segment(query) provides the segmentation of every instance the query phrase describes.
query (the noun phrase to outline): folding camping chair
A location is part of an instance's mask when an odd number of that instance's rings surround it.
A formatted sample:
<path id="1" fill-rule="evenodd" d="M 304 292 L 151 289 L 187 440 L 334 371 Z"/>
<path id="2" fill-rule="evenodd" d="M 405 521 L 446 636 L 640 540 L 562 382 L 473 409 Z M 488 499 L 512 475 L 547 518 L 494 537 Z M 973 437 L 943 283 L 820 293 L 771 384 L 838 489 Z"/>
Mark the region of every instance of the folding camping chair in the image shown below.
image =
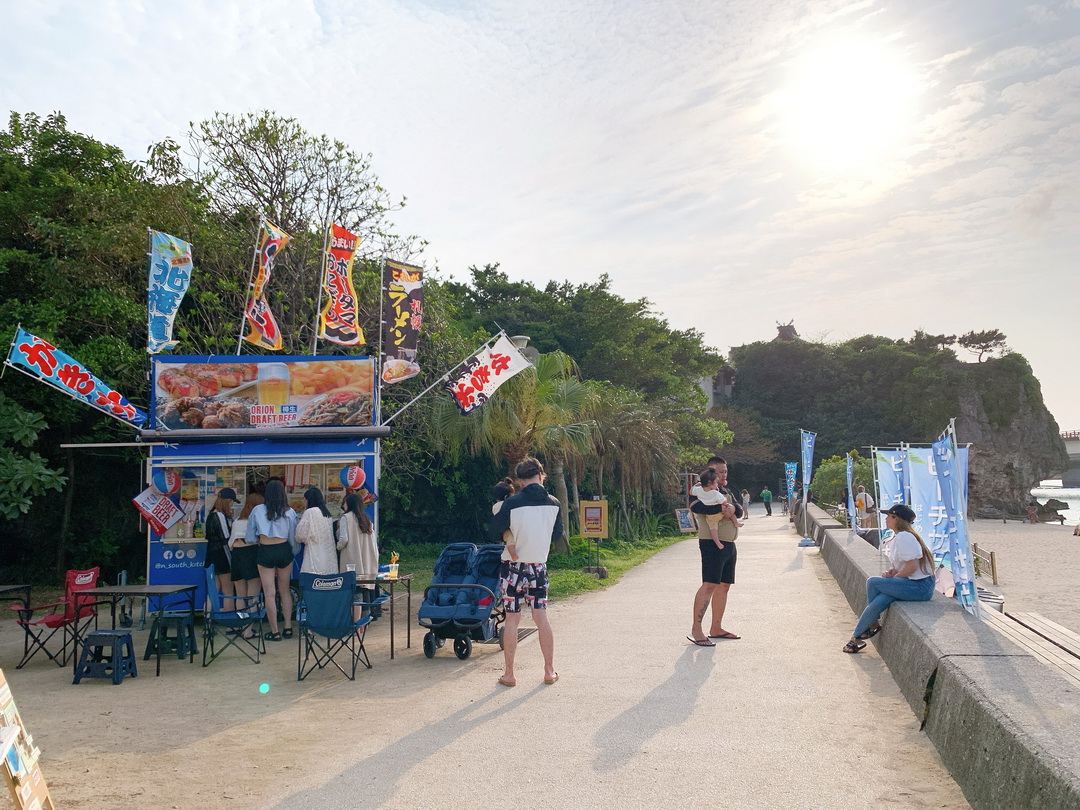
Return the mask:
<path id="1" fill-rule="evenodd" d="M 263 622 L 266 616 L 263 594 L 243 597 L 221 594 L 217 587 L 214 565 L 210 565 L 205 569 L 208 606 L 204 613 L 204 638 L 202 666 L 206 667 L 232 645 L 255 663 L 259 663 L 261 654 L 266 652 L 263 637 Z M 244 638 L 243 632 L 250 627 L 255 631 L 251 638 Z M 217 649 L 216 644 L 219 634 L 225 645 Z M 226 599 L 232 604 L 233 610 L 225 610 Z"/>
<path id="2" fill-rule="evenodd" d="M 78 654 L 78 641 L 86 627 L 93 621 L 95 628 L 97 615 L 94 603 L 85 602 L 80 605 L 76 616 L 74 593 L 96 587 L 99 574 L 99 567 L 86 570 L 68 570 L 65 577 L 65 595 L 62 601 L 27 609 L 21 605 L 11 606 L 18 614 L 17 624 L 24 629 L 24 656 L 15 669 L 21 669 L 40 651 L 44 651 L 47 656 L 60 667 L 66 666 L 71 655 Z M 62 634 L 62 646 L 56 655 L 45 646 L 58 631 Z M 36 619 L 32 618 L 35 612 L 62 607 L 62 611 L 51 612 Z"/>
<path id="3" fill-rule="evenodd" d="M 302 680 L 317 667 L 321 669 L 331 662 L 350 680 L 355 680 L 358 661 L 370 670 L 371 664 L 364 646 L 361 629 L 373 620 L 367 612 L 359 619 L 352 618 L 354 605 L 368 605 L 355 601 L 355 572 L 349 571 L 332 575 L 301 574 L 301 602 L 297 610 L 299 634 L 298 659 L 298 680 Z M 344 651 L 348 654 L 350 669 L 344 668 L 335 658 Z"/>

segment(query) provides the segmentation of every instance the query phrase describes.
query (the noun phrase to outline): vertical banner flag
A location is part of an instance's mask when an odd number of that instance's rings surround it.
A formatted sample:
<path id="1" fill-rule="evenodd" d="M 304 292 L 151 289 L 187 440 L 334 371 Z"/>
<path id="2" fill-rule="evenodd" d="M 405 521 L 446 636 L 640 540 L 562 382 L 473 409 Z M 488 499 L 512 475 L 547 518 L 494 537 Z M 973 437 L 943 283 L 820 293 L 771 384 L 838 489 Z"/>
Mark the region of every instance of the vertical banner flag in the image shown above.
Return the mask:
<path id="1" fill-rule="evenodd" d="M 877 489 L 878 517 L 879 529 L 885 531 L 884 519 L 881 512 L 893 505 L 906 502 L 903 483 L 904 479 L 903 468 L 906 451 L 899 449 L 893 449 L 871 448 L 872 456 L 874 461 L 877 481 Z"/>
<path id="2" fill-rule="evenodd" d="M 977 615 L 977 605 L 974 568 L 967 530 L 965 484 L 961 477 L 960 454 L 956 445 L 954 426 L 951 421 L 949 427 L 932 445 L 942 500 L 949 524 L 949 560 L 955 588 L 955 597 L 965 609 Z"/>
<path id="3" fill-rule="evenodd" d="M 250 326 L 250 331 L 243 339 L 261 348 L 268 350 L 280 350 L 283 346 L 282 336 L 265 295 L 277 255 L 292 238 L 265 219 L 260 224 L 255 276 L 245 310 L 245 316 Z"/>
<path id="4" fill-rule="evenodd" d="M 39 379 L 77 400 L 81 401 L 119 420 L 137 427 L 143 426 L 148 420 L 147 414 L 129 403 L 127 399 L 101 381 L 82 365 L 44 340 L 27 332 L 19 327 L 5 364 Z"/>
<path id="5" fill-rule="evenodd" d="M 785 468 L 786 490 L 789 504 L 793 503 L 795 496 L 798 462 L 785 462 Z"/>
<path id="6" fill-rule="evenodd" d="M 849 527 L 854 528 L 859 525 L 855 505 L 853 489 L 853 468 L 854 460 L 849 454 L 846 458 L 846 480 L 847 502 L 846 506 L 849 520 Z"/>
<path id="7" fill-rule="evenodd" d="M 148 289 L 148 336 L 147 351 L 151 354 L 169 350 L 178 344 L 172 339 L 173 321 L 189 285 L 193 266 L 191 246 L 188 242 L 158 231 L 150 230 L 150 251 Z"/>
<path id="8" fill-rule="evenodd" d="M 500 334 L 493 346 L 487 346 L 464 363 L 464 370 L 455 377 L 443 384 L 443 388 L 453 397 L 462 414 L 468 414 L 482 406 L 501 385 L 519 372 L 530 366 L 529 362 L 504 334 Z"/>
<path id="9" fill-rule="evenodd" d="M 417 375 L 421 371 L 416 362 L 418 334 L 423 318 L 423 268 L 388 260 L 384 262 L 383 287 L 384 291 L 383 312 L 383 366 L 381 378 L 386 383 L 393 384 Z"/>
<path id="10" fill-rule="evenodd" d="M 800 430 L 800 442 L 802 450 L 802 455 L 803 473 L 802 477 L 803 487 L 803 498 L 805 502 L 809 488 L 811 476 L 812 464 L 816 434 L 805 430 Z"/>
<path id="11" fill-rule="evenodd" d="M 359 245 L 359 238 L 338 224 L 331 224 L 322 285 L 327 298 L 320 315 L 318 338 L 342 345 L 351 346 L 365 343 L 365 337 L 359 325 L 356 291 L 352 279 L 352 270 L 355 253 Z"/>
<path id="12" fill-rule="evenodd" d="M 913 524 L 938 561 L 942 560 L 948 552 L 949 538 L 949 526 L 944 504 L 939 490 L 936 464 L 933 449 L 925 447 L 919 448 L 908 446 L 906 453 L 906 465 L 910 487 L 910 499 L 909 504 L 917 515 Z"/>

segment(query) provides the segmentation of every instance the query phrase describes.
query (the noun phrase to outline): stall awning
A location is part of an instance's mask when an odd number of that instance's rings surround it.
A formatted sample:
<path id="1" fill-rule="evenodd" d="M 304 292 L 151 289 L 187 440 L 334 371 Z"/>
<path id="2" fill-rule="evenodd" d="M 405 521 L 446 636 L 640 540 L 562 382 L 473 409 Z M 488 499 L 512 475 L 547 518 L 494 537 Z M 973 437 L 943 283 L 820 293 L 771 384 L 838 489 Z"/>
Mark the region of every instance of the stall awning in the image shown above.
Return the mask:
<path id="1" fill-rule="evenodd" d="M 353 463 L 361 456 L 375 454 L 376 446 L 374 439 L 335 439 L 286 441 L 266 439 L 229 442 L 159 444 L 151 445 L 150 462 L 153 467 L 206 466 L 237 466 L 298 463 L 311 464 Z"/>

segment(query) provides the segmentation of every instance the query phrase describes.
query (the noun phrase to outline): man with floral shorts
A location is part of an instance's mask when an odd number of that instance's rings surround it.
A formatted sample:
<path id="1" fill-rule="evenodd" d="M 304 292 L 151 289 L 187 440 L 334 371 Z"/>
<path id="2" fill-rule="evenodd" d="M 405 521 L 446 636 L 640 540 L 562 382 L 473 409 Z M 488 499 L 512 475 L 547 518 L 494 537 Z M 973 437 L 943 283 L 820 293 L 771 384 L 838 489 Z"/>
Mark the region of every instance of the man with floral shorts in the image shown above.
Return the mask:
<path id="1" fill-rule="evenodd" d="M 527 603 L 538 631 L 538 637 L 544 661 L 544 683 L 553 685 L 559 678 L 553 667 L 553 634 L 546 614 L 548 582 L 546 563 L 552 543 L 562 537 L 563 532 L 559 501 L 547 492 L 543 485 L 545 474 L 539 460 L 527 457 L 515 467 L 520 491 L 505 500 L 489 526 L 489 534 L 496 543 L 508 529 L 510 536 L 502 556 L 501 591 L 506 616 L 503 631 L 504 672 L 497 682 L 508 687 L 516 686 L 514 663 L 522 606 Z"/>

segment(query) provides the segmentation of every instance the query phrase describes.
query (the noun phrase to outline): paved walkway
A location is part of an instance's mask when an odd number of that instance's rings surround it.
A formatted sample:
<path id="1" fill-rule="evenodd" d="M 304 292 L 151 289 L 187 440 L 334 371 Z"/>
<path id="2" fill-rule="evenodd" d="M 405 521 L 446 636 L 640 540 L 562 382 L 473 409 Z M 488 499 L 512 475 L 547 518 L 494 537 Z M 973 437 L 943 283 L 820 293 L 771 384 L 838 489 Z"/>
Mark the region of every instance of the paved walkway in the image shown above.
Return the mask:
<path id="1" fill-rule="evenodd" d="M 301 697 L 291 711 L 298 767 L 267 790 L 281 808 L 621 807 L 838 808 L 967 806 L 875 652 L 850 657 L 839 652 L 855 620 L 815 549 L 801 549 L 786 517 L 755 514 L 740 534 L 738 582 L 732 589 L 725 626 L 744 637 L 706 650 L 688 644 L 692 598 L 700 580 L 696 540 L 672 546 L 603 591 L 552 606 L 559 683 L 543 686 L 535 634 L 520 644 L 517 688 L 496 686 L 502 655 L 496 646 L 477 646 L 471 659 L 459 662 L 447 645 L 429 662 L 418 649 L 392 663 L 381 659 L 353 685 L 327 679 L 327 688 Z M 345 747 L 336 739 L 344 733 L 352 741 Z"/>

